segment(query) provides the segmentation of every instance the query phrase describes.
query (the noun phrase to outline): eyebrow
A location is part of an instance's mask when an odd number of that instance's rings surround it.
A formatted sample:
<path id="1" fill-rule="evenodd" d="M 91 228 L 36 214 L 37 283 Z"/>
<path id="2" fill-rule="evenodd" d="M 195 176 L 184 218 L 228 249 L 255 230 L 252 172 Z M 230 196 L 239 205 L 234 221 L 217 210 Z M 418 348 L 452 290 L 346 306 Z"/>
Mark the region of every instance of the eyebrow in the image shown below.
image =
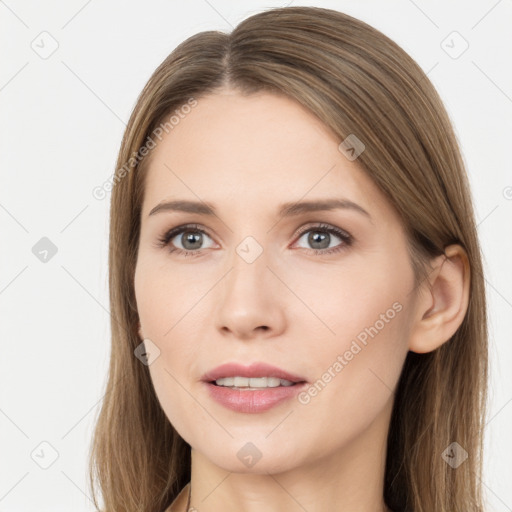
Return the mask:
<path id="1" fill-rule="evenodd" d="M 361 206 L 347 199 L 326 199 L 322 200 L 316 200 L 284 203 L 280 207 L 277 214 L 279 218 L 291 217 L 310 212 L 329 211 L 340 209 L 349 209 L 360 213 L 371 219 L 371 215 Z M 183 212 L 209 216 L 216 216 L 216 209 L 211 203 L 186 200 L 176 200 L 158 203 L 149 213 L 148 217 L 160 212 Z"/>

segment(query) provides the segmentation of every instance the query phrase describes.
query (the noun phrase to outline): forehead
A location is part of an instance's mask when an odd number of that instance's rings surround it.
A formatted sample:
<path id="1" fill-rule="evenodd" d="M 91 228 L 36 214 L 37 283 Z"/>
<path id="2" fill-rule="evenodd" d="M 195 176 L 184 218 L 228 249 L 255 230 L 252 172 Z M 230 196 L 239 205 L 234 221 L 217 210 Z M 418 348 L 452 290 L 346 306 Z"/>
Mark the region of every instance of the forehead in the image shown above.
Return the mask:
<path id="1" fill-rule="evenodd" d="M 164 199 L 177 198 L 198 200 L 207 198 L 212 202 L 260 206 L 278 204 L 293 200 L 342 196 L 366 205 L 384 200 L 377 188 L 355 161 L 348 160 L 338 147 L 342 140 L 310 111 L 291 98 L 271 93 L 261 93 L 245 96 L 235 91 L 224 91 L 198 99 L 197 104 L 166 133 L 151 152 L 151 160 L 147 170 L 144 206 L 145 216 L 155 204 Z"/>

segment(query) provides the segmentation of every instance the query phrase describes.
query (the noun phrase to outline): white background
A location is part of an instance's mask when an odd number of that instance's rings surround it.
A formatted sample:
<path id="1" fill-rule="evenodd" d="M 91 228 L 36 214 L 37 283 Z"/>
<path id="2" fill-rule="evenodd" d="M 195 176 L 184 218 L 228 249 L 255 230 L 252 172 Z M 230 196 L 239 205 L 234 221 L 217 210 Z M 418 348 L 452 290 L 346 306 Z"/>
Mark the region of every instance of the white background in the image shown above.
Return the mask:
<path id="1" fill-rule="evenodd" d="M 155 68 L 182 40 L 200 31 L 215 29 L 228 32 L 245 17 L 267 8 L 285 5 L 279 2 L 209 0 L 136 2 L 85 0 L 39 2 L 8 0 L 0 3 L 0 41 L 2 52 L 0 71 L 0 168 L 2 183 L 0 190 L 1 251 L 0 256 L 1 359 L 0 436 L 0 511 L 93 511 L 86 479 L 87 454 L 94 420 L 102 400 L 109 355 L 109 314 L 107 270 L 109 194 L 105 200 L 94 199 L 91 190 L 111 177 L 124 128 L 137 96 Z M 512 433 L 512 280 L 511 263 L 512 177 L 509 154 L 512 134 L 511 0 L 459 1 L 373 1 L 290 2 L 294 5 L 312 5 L 340 10 L 367 22 L 391 37 L 421 65 L 440 93 L 455 126 L 470 177 L 487 273 L 491 350 L 491 394 L 486 435 L 485 486 L 489 511 L 512 511 L 511 463 Z M 58 252 L 44 264 L 31 251 L 42 237 L 50 238 Z M 470 45 L 456 60 L 445 51 L 446 43 L 460 50 L 461 38 L 451 41 L 456 30 Z M 55 52 L 45 60 L 32 48 L 59 44 Z M 39 443 L 48 442 L 59 456 L 47 470 L 35 463 L 51 462 L 52 448 Z"/>

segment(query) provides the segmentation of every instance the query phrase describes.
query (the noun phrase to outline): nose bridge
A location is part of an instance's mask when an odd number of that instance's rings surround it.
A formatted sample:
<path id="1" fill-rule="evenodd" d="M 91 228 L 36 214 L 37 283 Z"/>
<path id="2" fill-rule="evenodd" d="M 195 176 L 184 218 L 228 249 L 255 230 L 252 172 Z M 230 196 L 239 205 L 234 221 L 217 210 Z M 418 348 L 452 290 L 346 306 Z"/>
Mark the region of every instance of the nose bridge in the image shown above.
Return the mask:
<path id="1" fill-rule="evenodd" d="M 228 290 L 232 292 L 237 292 L 237 290 L 253 294 L 257 291 L 260 291 L 268 279 L 266 275 L 269 271 L 267 267 L 270 254 L 258 240 L 253 235 L 248 235 L 235 247 L 230 262 L 230 266 L 231 270 L 228 277 Z"/>
<path id="2" fill-rule="evenodd" d="M 274 291 L 274 287 L 279 286 L 278 281 L 266 265 L 271 266 L 271 255 L 254 236 L 246 236 L 234 249 L 229 262 L 229 271 L 225 278 L 217 305 L 217 321 L 219 329 L 231 331 L 237 338 L 250 338 L 259 327 L 274 333 L 279 332 L 283 325 L 282 309 L 279 304 L 279 294 Z"/>

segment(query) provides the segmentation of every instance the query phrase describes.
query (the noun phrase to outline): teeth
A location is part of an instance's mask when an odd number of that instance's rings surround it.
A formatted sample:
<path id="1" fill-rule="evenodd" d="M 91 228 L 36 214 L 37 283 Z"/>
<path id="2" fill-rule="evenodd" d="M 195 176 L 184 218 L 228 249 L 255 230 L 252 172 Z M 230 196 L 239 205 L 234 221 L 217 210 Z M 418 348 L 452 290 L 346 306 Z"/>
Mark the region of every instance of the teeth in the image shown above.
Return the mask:
<path id="1" fill-rule="evenodd" d="M 238 388 L 262 388 L 284 386 L 289 386 L 293 385 L 293 382 L 283 379 L 272 377 L 265 377 L 251 378 L 236 376 L 234 377 L 229 377 L 217 379 L 215 383 L 219 386 Z"/>

